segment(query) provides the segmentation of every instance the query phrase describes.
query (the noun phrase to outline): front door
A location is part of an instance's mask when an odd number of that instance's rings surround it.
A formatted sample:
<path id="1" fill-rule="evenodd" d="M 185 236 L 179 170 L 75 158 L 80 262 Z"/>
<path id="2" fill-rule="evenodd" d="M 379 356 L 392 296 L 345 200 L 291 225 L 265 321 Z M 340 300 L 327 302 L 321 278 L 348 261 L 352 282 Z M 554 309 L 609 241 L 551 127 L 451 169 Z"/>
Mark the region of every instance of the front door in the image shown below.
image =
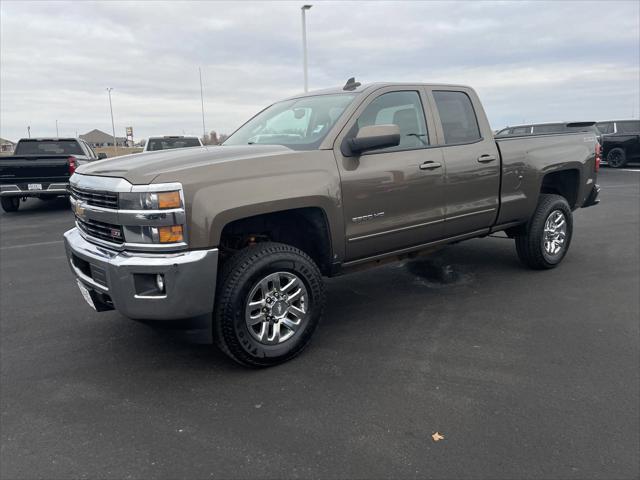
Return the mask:
<path id="1" fill-rule="evenodd" d="M 430 115 L 425 115 L 426 98 L 420 87 L 401 89 L 389 87 L 372 94 L 358 109 L 337 140 L 335 147 L 335 152 L 341 177 L 344 219 L 346 236 L 346 261 L 354 260 L 430 242 L 442 238 L 445 209 L 444 180 L 445 171 L 441 148 L 432 146 L 435 142 L 435 129 Z M 381 125 L 394 124 L 399 126 L 401 137 L 399 146 L 364 153 L 354 156 L 344 156 L 340 147 L 345 138 L 355 136 L 359 128 L 370 125 Z"/>

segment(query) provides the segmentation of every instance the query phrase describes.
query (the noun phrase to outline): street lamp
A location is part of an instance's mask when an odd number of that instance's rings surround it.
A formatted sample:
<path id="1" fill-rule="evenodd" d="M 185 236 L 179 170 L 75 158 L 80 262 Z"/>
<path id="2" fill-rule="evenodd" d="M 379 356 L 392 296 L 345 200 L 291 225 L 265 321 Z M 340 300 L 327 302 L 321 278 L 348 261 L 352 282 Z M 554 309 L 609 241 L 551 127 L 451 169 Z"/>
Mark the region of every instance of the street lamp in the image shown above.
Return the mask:
<path id="1" fill-rule="evenodd" d="M 113 140 L 114 144 L 114 154 L 117 153 L 117 143 L 116 138 L 114 121 L 112 105 L 111 96 L 111 92 L 113 89 L 112 87 L 108 87 L 106 90 L 108 91 L 109 102 L 110 108 L 112 127 Z"/>
<path id="2" fill-rule="evenodd" d="M 303 59 L 304 81 L 304 92 L 308 92 L 308 69 L 307 50 L 306 27 L 306 11 L 310 9 L 313 5 L 304 5 L 301 7 L 302 25 L 302 32 L 303 54 Z"/>

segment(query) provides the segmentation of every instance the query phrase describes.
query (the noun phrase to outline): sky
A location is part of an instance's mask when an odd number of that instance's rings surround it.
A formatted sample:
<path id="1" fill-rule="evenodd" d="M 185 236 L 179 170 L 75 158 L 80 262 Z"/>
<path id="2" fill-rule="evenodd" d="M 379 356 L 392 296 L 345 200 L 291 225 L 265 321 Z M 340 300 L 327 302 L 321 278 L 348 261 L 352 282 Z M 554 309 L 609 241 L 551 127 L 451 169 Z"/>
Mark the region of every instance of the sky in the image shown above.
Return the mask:
<path id="1" fill-rule="evenodd" d="M 33 136 L 54 136 L 58 120 L 59 136 L 74 136 L 96 128 L 112 133 L 107 88 L 111 86 L 116 135 L 124 136 L 126 126 L 132 126 L 136 140 L 152 135 L 203 134 L 198 68 L 202 69 L 206 129 L 228 134 L 262 108 L 303 90 L 301 23 L 301 2 L 43 2 L 1 0 L 0 7 L 0 137 L 15 141 L 27 135 L 27 125 Z M 307 14 L 310 90 L 343 85 L 351 75 L 363 83 L 383 81 L 461 83 L 477 89 L 493 128 L 527 122 L 595 120 L 637 118 L 640 114 L 640 1 L 604 1 L 410 2 L 314 2 Z"/>

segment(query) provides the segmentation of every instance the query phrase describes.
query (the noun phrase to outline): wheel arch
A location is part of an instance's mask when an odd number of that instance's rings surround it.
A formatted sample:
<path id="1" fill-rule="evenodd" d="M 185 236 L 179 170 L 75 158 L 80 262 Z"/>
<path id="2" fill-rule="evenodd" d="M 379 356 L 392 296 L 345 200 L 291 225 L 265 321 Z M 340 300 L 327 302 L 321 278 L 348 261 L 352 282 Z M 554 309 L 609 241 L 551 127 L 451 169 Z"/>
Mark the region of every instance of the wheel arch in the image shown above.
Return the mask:
<path id="1" fill-rule="evenodd" d="M 547 173 L 542 177 L 540 189 L 540 193 L 556 194 L 565 198 L 569 204 L 570 208 L 574 209 L 578 207 L 578 201 L 580 192 L 581 178 L 581 172 L 579 168 L 568 168 Z"/>
<path id="2" fill-rule="evenodd" d="M 211 238 L 222 250 L 231 253 L 250 244 L 265 241 L 271 241 L 288 244 L 300 249 L 314 260 L 324 275 L 331 274 L 333 262 L 339 255 L 335 240 L 332 236 L 336 233 L 332 228 L 332 222 L 326 209 L 316 203 L 291 207 L 291 201 L 286 205 L 263 205 L 261 209 L 253 205 L 247 210 L 241 208 L 223 212 L 215 218 L 211 231 Z"/>

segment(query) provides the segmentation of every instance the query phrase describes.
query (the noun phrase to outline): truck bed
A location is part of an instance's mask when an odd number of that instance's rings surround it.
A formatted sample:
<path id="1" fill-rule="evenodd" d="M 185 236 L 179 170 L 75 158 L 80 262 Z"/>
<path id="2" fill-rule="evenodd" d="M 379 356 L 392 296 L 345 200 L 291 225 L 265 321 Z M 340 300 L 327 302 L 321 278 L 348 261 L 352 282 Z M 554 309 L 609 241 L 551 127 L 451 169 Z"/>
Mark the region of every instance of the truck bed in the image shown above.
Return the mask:
<path id="1" fill-rule="evenodd" d="M 501 201 L 500 210 L 496 224 L 506 224 L 512 222 L 526 220 L 522 215 L 529 214 L 535 210 L 544 176 L 555 171 L 569 172 L 562 175 L 578 175 L 579 181 L 575 185 L 580 185 L 571 208 L 578 208 L 583 204 L 591 192 L 596 176 L 595 154 L 596 138 L 594 134 L 581 132 L 531 136 L 529 135 L 500 138 L 495 139 L 500 152 L 502 164 Z"/>

